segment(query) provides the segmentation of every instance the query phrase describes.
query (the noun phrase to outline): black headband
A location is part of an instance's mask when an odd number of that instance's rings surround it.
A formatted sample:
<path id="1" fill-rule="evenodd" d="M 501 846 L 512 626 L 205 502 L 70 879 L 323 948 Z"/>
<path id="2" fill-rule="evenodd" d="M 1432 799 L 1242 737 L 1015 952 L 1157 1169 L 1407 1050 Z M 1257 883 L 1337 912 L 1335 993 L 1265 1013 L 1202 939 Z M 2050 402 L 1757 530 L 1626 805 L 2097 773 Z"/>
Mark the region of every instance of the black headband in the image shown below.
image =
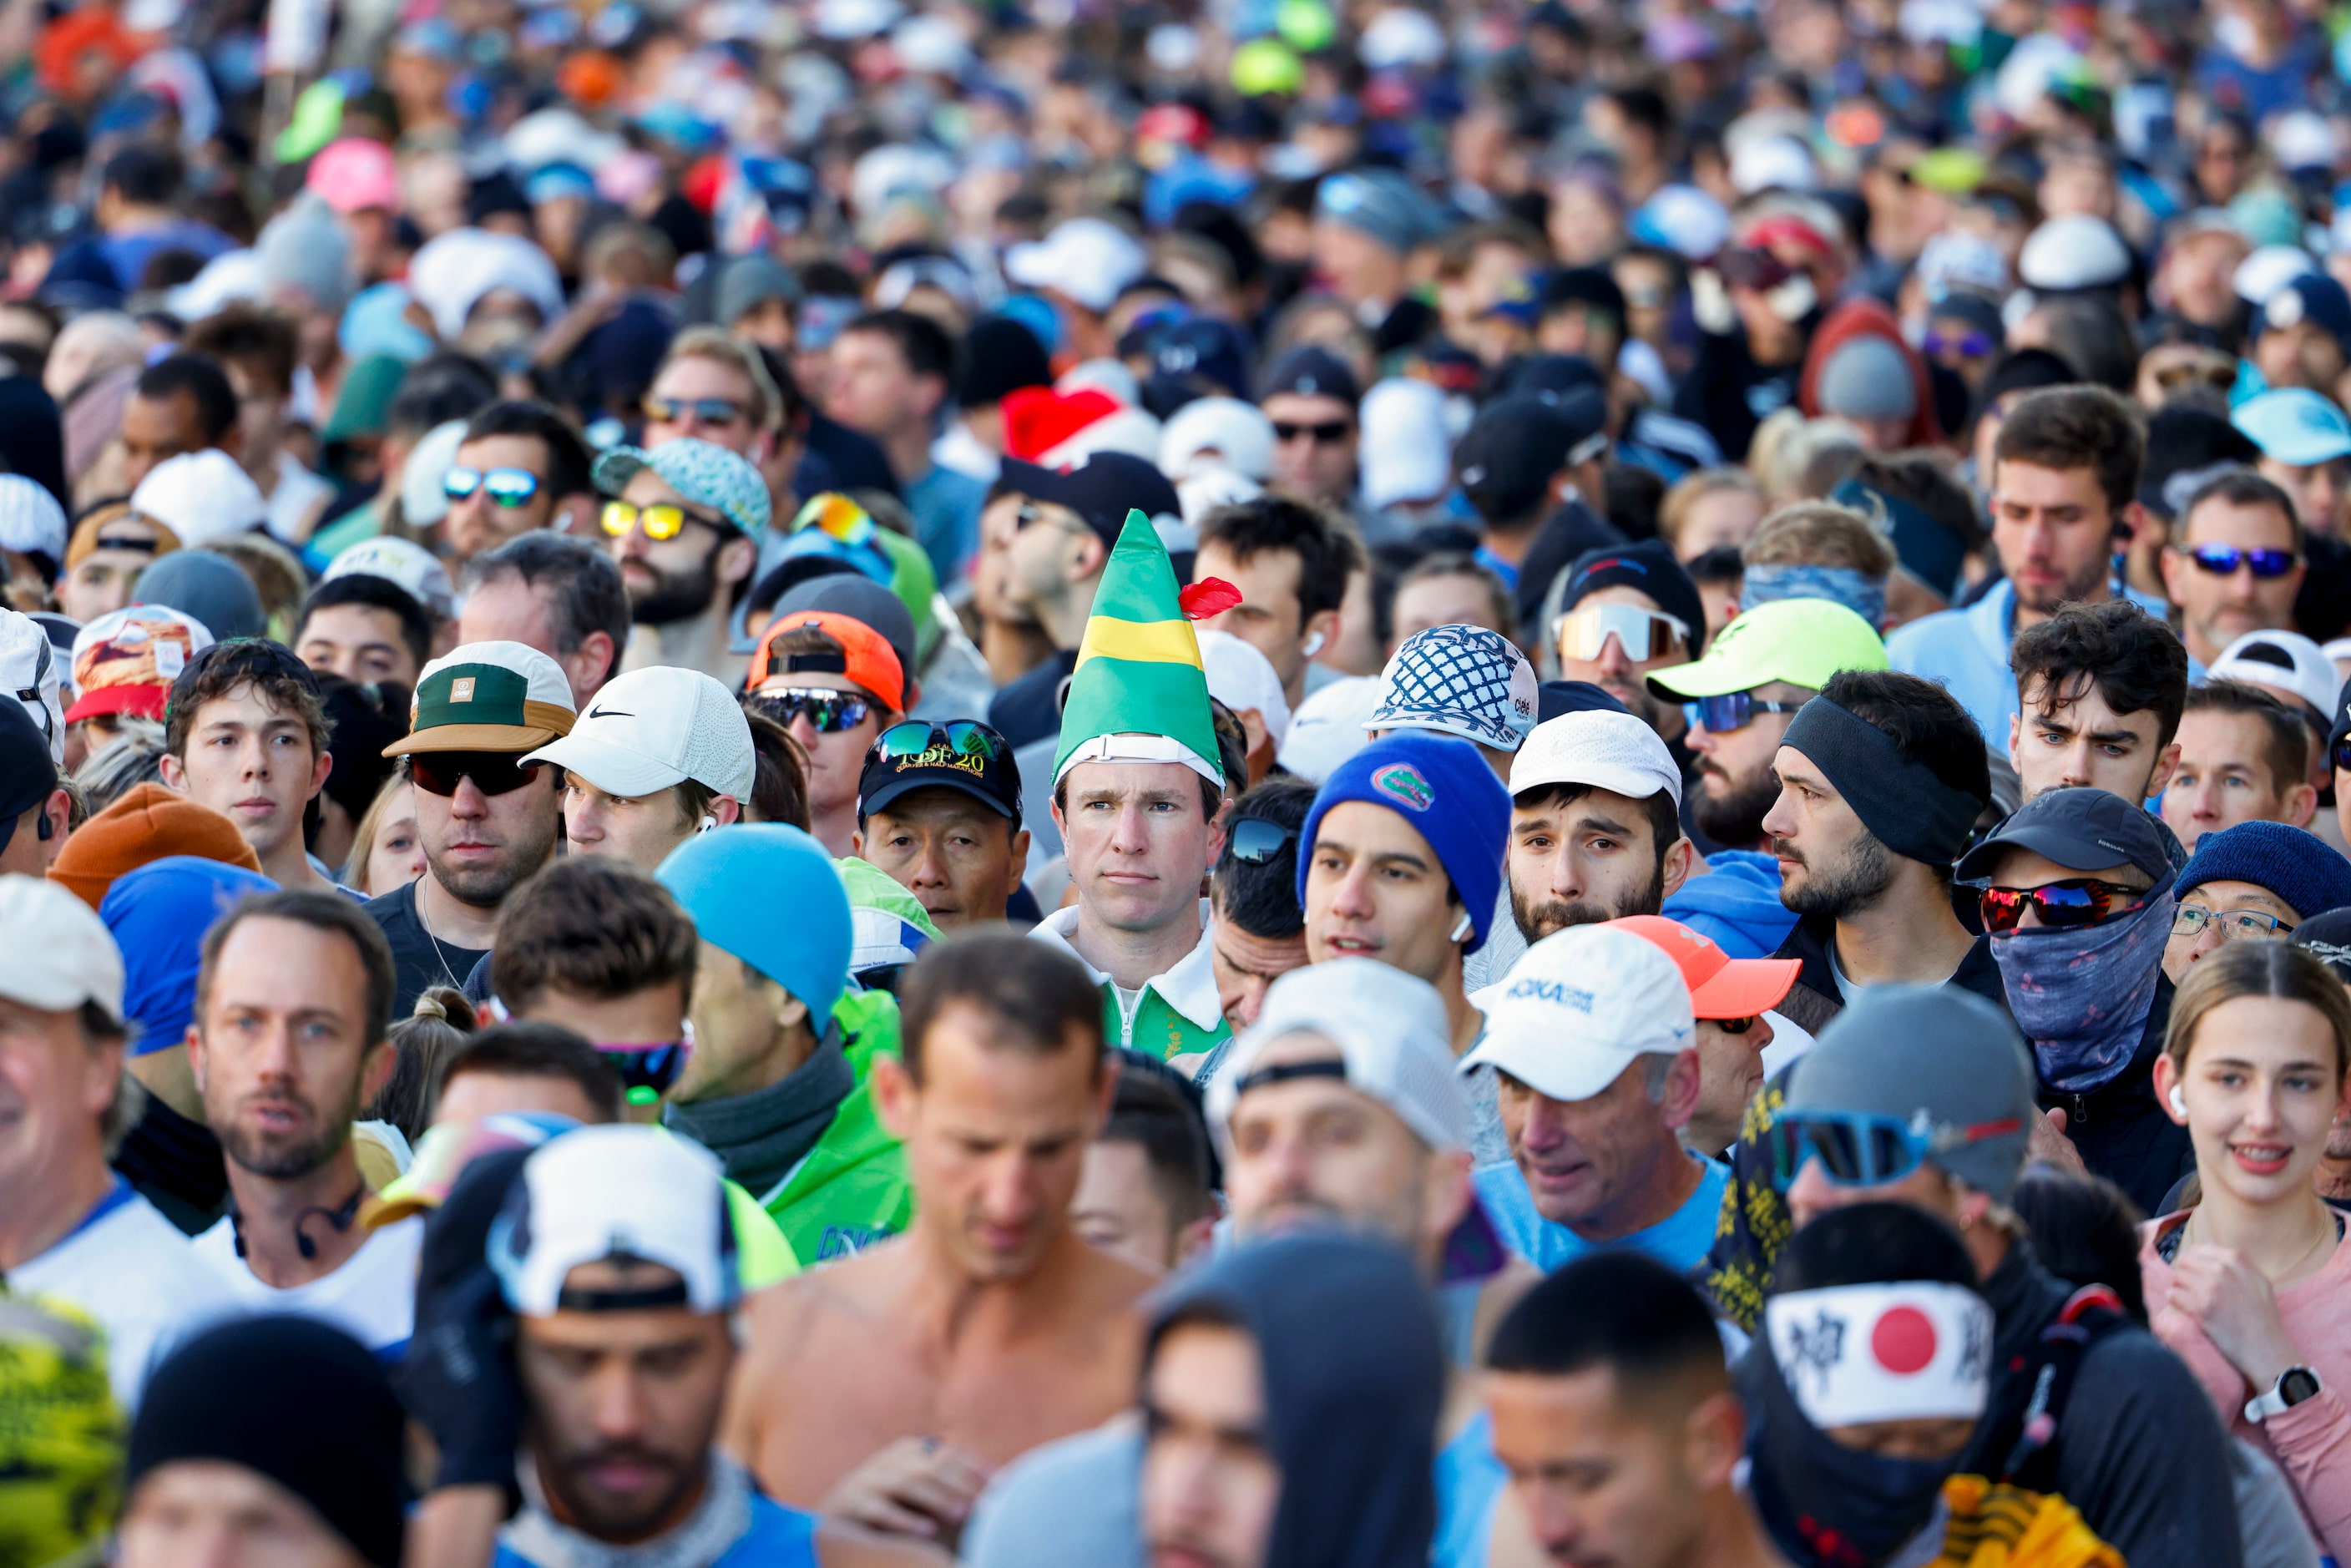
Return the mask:
<path id="1" fill-rule="evenodd" d="M 1949 786 L 1921 763 L 1902 757 L 1891 737 L 1823 696 L 1806 702 L 1788 728 L 1782 744 L 1812 760 L 1853 808 L 1865 828 L 1899 855 L 1932 864 L 1949 867 L 1967 847 L 1975 823 L 1988 801 Z"/>
<path id="2" fill-rule="evenodd" d="M 1274 1064 L 1260 1068 L 1241 1077 L 1236 1084 L 1236 1093 L 1245 1092 L 1252 1089 L 1300 1079 L 1330 1078 L 1345 1082 L 1347 1078 L 1347 1063 L 1341 1058 L 1324 1058 L 1298 1062 Z"/>

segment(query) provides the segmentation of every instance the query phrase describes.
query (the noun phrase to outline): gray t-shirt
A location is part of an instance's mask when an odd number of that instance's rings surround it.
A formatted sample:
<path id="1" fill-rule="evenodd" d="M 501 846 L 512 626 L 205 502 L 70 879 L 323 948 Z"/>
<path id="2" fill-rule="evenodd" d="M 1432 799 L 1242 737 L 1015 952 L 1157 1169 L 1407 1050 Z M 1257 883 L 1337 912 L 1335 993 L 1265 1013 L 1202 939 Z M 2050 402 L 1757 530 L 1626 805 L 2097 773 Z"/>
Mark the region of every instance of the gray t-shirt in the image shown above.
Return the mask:
<path id="1" fill-rule="evenodd" d="M 960 1562 L 967 1568 L 1145 1568 L 1139 1518 L 1140 1469 L 1144 1443 L 1138 1421 L 1123 1415 L 1097 1428 L 1047 1444 L 1020 1456 L 997 1475 L 978 1499 L 962 1540 Z"/>

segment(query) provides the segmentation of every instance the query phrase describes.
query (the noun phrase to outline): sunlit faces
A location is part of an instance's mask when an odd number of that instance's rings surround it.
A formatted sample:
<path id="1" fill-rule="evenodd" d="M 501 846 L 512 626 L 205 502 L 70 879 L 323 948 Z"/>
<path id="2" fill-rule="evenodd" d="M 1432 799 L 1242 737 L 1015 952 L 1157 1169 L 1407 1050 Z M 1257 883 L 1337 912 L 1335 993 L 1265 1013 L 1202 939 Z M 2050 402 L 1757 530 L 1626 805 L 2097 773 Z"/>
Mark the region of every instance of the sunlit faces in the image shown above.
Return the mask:
<path id="1" fill-rule="evenodd" d="M 1782 903 L 1801 915 L 1823 915 L 1839 920 L 1869 906 L 1892 884 L 1892 852 L 1865 827 L 1851 805 L 1828 783 L 1823 772 L 1803 755 L 1782 745 L 1774 758 L 1773 769 L 1782 789 L 1761 824 L 1782 876 Z"/>
<path id="2" fill-rule="evenodd" d="M 1681 1568 L 1696 1560 L 1704 1524 L 1703 1496 L 1728 1486 L 1732 1467 L 1740 1458 L 1738 1406 L 1729 1395 L 1719 1392 L 1690 1412 L 1670 1399 L 1635 1396 L 1606 1364 L 1565 1375 L 1489 1374 L 1484 1382 L 1496 1456 L 1510 1473 L 1511 1487 L 1540 1547 L 1555 1563 L 1626 1568 Z"/>
<path id="3" fill-rule="evenodd" d="M 1223 1015 L 1237 1034 L 1255 1023 L 1271 983 L 1281 975 L 1310 962 L 1303 930 L 1285 937 L 1262 937 L 1243 929 L 1220 912 L 1210 927 L 1211 958 Z"/>
<path id="4" fill-rule="evenodd" d="M 1497 606 L 1488 581 L 1473 572 L 1455 571 L 1415 578 L 1398 588 L 1392 611 L 1391 649 L 1424 631 L 1438 626 L 1458 624 L 1479 626 L 1508 635 L 1514 628 L 1498 623 Z"/>
<path id="5" fill-rule="evenodd" d="M 257 684 L 247 682 L 202 704 L 189 727 L 185 755 L 162 758 L 163 782 L 232 820 L 266 867 L 289 840 L 300 835 L 305 807 L 322 787 L 332 766 L 331 755 L 316 749 L 305 718 L 274 705 Z"/>
<path id="6" fill-rule="evenodd" d="M 1008 901 L 1025 873 L 1030 835 L 983 802 L 958 789 L 933 788 L 906 791 L 868 815 L 857 837 L 855 853 L 885 872 L 913 894 L 935 924 L 946 929 L 1004 919 Z"/>
<path id="7" fill-rule="evenodd" d="M 1235 554 L 1222 539 L 1208 539 L 1198 549 L 1194 573 L 1196 582 L 1215 577 L 1233 584 L 1242 593 L 1242 602 L 1201 622 L 1202 627 L 1229 632 L 1250 643 L 1267 657 L 1288 692 L 1297 694 L 1309 657 L 1307 643 L 1318 636 L 1326 641 L 1335 629 L 1336 612 L 1325 612 L 1310 625 L 1303 617 L 1301 599 L 1302 562 L 1291 549 L 1261 549 L 1245 559 Z"/>
<path id="8" fill-rule="evenodd" d="M 911 1178 L 919 1197 L 917 1222 L 967 1278 L 977 1283 L 1021 1279 L 1033 1270 L 1066 1228 L 1088 1147 L 1101 1129 L 1116 1081 L 1087 1041 L 1072 1035 L 1047 1052 L 998 1041 L 999 1024 L 976 1004 L 956 1001 L 934 1017 L 920 1044 L 921 1082 L 895 1058 L 875 1061 L 872 1081 L 883 1123 L 904 1145 Z"/>
<path id="9" fill-rule="evenodd" d="M 182 1459 L 161 1465 L 142 1477 L 130 1498 L 118 1532 L 117 1550 L 122 1568 L 183 1568 L 189 1563 L 234 1564 L 237 1568 L 363 1568 L 364 1561 L 311 1506 L 289 1490 L 247 1467 L 225 1459 Z"/>
<path id="10" fill-rule="evenodd" d="M 624 860 L 651 874 L 671 852 L 700 830 L 701 817 L 687 817 L 678 789 L 673 788 L 637 797 L 620 796 L 602 790 L 575 770 L 566 774 L 563 796 L 563 821 L 569 852 L 585 855 L 607 855 Z M 726 825 L 737 816 L 739 804 L 721 796 L 712 800 L 711 819 L 716 825 Z"/>
<path id="11" fill-rule="evenodd" d="M 1305 938 L 1311 962 L 1343 956 L 1370 956 L 1434 984 L 1460 963 L 1460 944 L 1470 935 L 1467 913 L 1458 904 L 1447 873 L 1429 842 L 1395 811 L 1365 801 L 1342 801 L 1322 817 L 1309 859 L 1305 903 Z"/>
<path id="12" fill-rule="evenodd" d="M 1657 1189 L 1660 1161 L 1687 1159 L 1667 1129 L 1687 1121 L 1698 1090 L 1698 1064 L 1693 1051 L 1673 1057 L 1661 1083 L 1653 1086 L 1649 1061 L 1635 1061 L 1599 1093 L 1575 1102 L 1553 1100 L 1503 1071 L 1499 1074 L 1498 1105 L 1504 1134 L 1537 1209 L 1547 1220 L 1576 1229 L 1589 1239 L 1611 1239 L 1637 1227 L 1625 1223 L 1632 1207 Z"/>
<path id="13" fill-rule="evenodd" d="M 1992 496 L 1993 545 L 2021 608 L 2038 614 L 2051 613 L 2062 603 L 2097 597 L 2110 572 L 2116 520 L 2093 465 L 2055 470 L 2015 458 L 1996 464 Z"/>
<path id="14" fill-rule="evenodd" d="M 1621 637 L 1609 634 L 1594 657 L 1575 657 L 1568 647 L 1558 649 L 1562 680 L 1590 682 L 1602 687 L 1669 741 L 1682 734 L 1685 720 L 1677 706 L 1664 703 L 1649 692 L 1645 680 L 1651 672 L 1688 663 L 1692 654 L 1685 637 L 1660 637 L 1654 629 L 1648 657 L 1630 658 Z M 1662 615 L 1662 607 L 1635 587 L 1618 584 L 1595 590 L 1576 601 L 1578 611 L 1591 606 L 1625 605 Z"/>
<path id="15" fill-rule="evenodd" d="M 1628 915 L 1657 913 L 1665 892 L 1666 872 L 1650 803 L 1594 788 L 1577 793 L 1565 787 L 1526 791 L 1513 804 L 1507 866 L 1510 901 L 1517 923 L 1530 943 L 1572 925 L 1595 923 Z"/>
<path id="16" fill-rule="evenodd" d="M 2241 995 L 2212 1006 L 2198 1021 L 2182 1064 L 2167 1055 L 2156 1061 L 2155 1092 L 2189 1133 L 2199 1175 L 2208 1193 L 2218 1187 L 2245 1205 L 2268 1205 L 2308 1191 L 2336 1118 L 2344 1111 L 2344 1080 L 2331 1023 L 2318 1009 L 2299 999 Z M 2169 1104 L 2176 1088 L 2179 1104 Z"/>
<path id="17" fill-rule="evenodd" d="M 689 436 L 731 451 L 757 464 L 763 455 L 768 434 L 760 428 L 758 392 L 739 366 L 712 356 L 688 353 L 664 364 L 646 393 L 647 404 L 669 411 L 674 417 L 647 420 L 643 444 L 649 448 L 673 439 Z"/>
<path id="18" fill-rule="evenodd" d="M 1063 838 L 1072 880 L 1086 915 L 1114 930 L 1157 931 L 1196 906 L 1201 882 L 1214 860 L 1218 840 L 1204 795 L 1204 777 L 1182 764 L 1088 761 L 1072 766 L 1061 781 L 1054 815 Z"/>
<path id="19" fill-rule="evenodd" d="M 2011 717 L 2008 756 L 2018 771 L 2025 800 L 2057 788 L 2097 788 L 2128 800 L 2141 800 L 2163 792 L 2179 756 L 2179 746 L 2160 744 L 2160 716 L 2151 708 L 2118 715 L 2110 705 L 2103 686 L 2086 674 L 2076 674 L 2057 691 L 2046 676 L 2035 674 L 2021 694 L 2021 713 Z"/>
<path id="20" fill-rule="evenodd" d="M 339 675 L 361 685 L 389 681 L 413 687 L 421 669 L 406 640 L 399 615 L 389 609 L 351 601 L 313 609 L 304 620 L 296 645 L 299 658 L 314 671 Z"/>
<path id="21" fill-rule="evenodd" d="M 2191 655 L 2208 664 L 2244 632 L 2293 627 L 2293 604 L 2305 575 L 2296 523 L 2271 500 L 2235 501 L 2215 494 L 2196 504 L 2179 522 L 2176 545 L 2165 551 L 2160 564 L 2167 597 L 2181 614 L 2181 636 Z"/>
<path id="22" fill-rule="evenodd" d="M 2306 828 L 2316 812 L 2316 790 L 2306 782 L 2276 779 L 2270 751 L 2270 728 L 2260 715 L 2214 707 L 2195 709 L 2183 716 L 2179 733 L 2179 762 L 2164 789 L 2161 808 L 2163 820 L 2191 854 L 2201 836 L 2248 821 L 2272 821 Z"/>
<path id="23" fill-rule="evenodd" d="M 1145 1374 L 1143 1402 L 1146 1437 L 1141 1478 L 1141 1524 L 1154 1568 L 1263 1568 L 1280 1495 L 1281 1473 L 1270 1448 L 1261 1360 L 1255 1342 L 1245 1331 L 1223 1322 L 1183 1322 L 1163 1333 Z"/>
<path id="24" fill-rule="evenodd" d="M 1730 730 L 1715 731 L 1699 723 L 1689 727 L 1685 744 L 1699 762 L 1692 814 L 1699 830 L 1728 848 L 1760 848 L 1765 837 L 1761 822 L 1781 791 L 1771 766 L 1796 708 L 1816 693 L 1784 682 L 1771 682 L 1751 690 L 1750 696 L 1786 706 L 1786 712 L 1752 711 L 1747 723 Z"/>
<path id="25" fill-rule="evenodd" d="M 157 524 L 135 515 L 123 515 L 99 528 L 97 547 L 60 576 L 56 589 L 60 611 L 83 625 L 131 603 L 133 580 L 156 559 L 162 530 Z"/>
<path id="26" fill-rule="evenodd" d="M 496 794 L 485 794 L 470 777 L 461 779 L 455 792 L 444 797 L 418 787 L 412 791 L 425 858 L 434 881 L 452 896 L 476 908 L 495 908 L 511 890 L 545 864 L 554 850 L 560 825 L 558 768 L 540 766 L 520 788 Z"/>
<path id="27" fill-rule="evenodd" d="M 2274 893 L 2251 882 L 2221 879 L 2202 883 L 2181 896 L 2172 933 L 2167 942 L 2163 961 L 2164 974 L 2176 985 L 2184 979 L 2190 966 L 2229 940 L 2283 940 L 2301 920 L 2301 915 Z"/>

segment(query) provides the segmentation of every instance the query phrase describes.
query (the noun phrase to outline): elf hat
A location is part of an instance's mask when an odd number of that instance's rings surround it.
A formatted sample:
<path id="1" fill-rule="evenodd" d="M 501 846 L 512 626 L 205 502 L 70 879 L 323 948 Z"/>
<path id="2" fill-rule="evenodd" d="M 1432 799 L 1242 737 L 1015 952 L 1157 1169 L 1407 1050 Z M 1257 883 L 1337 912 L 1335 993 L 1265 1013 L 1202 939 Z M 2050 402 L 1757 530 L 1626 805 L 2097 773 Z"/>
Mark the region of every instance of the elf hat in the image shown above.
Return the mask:
<path id="1" fill-rule="evenodd" d="M 1168 552 L 1149 517 L 1131 509 L 1102 577 L 1064 706 L 1053 774 L 1056 785 L 1075 763 L 1092 760 L 1180 762 L 1221 787 L 1225 783 L 1197 638 L 1185 611 Z"/>

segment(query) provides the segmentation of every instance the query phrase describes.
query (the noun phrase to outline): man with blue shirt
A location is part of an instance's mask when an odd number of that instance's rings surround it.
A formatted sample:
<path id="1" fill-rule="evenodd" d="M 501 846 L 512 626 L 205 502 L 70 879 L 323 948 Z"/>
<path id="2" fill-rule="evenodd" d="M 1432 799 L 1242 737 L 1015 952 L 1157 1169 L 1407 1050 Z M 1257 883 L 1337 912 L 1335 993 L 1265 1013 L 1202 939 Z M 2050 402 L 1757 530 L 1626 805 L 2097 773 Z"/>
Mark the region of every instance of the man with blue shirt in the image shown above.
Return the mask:
<path id="1" fill-rule="evenodd" d="M 1634 1247 L 1678 1270 L 1698 1263 L 1711 1240 L 1728 1171 L 1683 1149 L 1677 1134 L 1698 1104 L 1701 1081 L 1692 1001 L 1680 968 L 1661 946 L 1611 924 L 1571 927 L 1533 945 L 1505 978 L 1487 1015 L 1485 1036 L 1461 1067 L 1492 1066 L 1499 1076 L 1499 1110 L 1514 1164 L 1484 1167 L 1472 1176 L 1482 1204 L 1508 1245 L 1548 1272 L 1599 1246 Z"/>
<path id="2" fill-rule="evenodd" d="M 2101 603 L 2117 596 L 2113 560 L 2127 536 L 2145 446 L 2138 420 L 2121 398 L 2099 386 L 2072 385 L 2043 389 L 2022 399 L 2003 421 L 1995 444 L 1991 502 L 1993 540 L 2003 579 L 1972 606 L 1938 612 L 1901 627 L 1887 639 L 1886 651 L 1892 668 L 1933 679 L 1951 692 L 1991 744 L 2003 741 L 2020 710 L 2017 684 L 2008 660 L 2015 634 L 2046 619 L 2065 603 Z"/>

